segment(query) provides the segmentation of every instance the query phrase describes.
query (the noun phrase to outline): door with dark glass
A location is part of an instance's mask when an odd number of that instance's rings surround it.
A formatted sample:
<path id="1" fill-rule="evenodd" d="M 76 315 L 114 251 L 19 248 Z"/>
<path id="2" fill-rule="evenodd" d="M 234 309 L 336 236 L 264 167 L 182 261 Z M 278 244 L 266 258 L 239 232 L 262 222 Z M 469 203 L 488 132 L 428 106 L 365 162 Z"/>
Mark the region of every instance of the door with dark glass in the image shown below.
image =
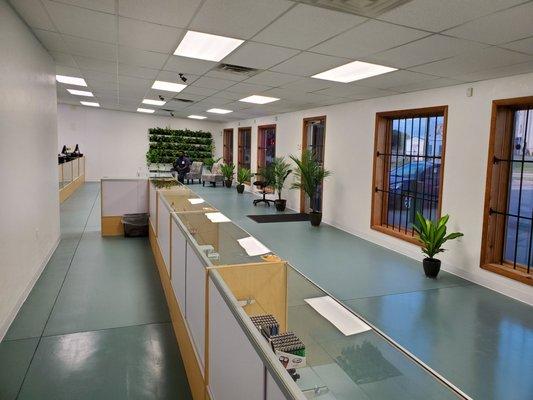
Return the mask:
<path id="1" fill-rule="evenodd" d="M 321 166 L 324 166 L 325 141 L 326 127 L 326 116 L 320 116 L 322 117 L 305 118 L 303 122 L 303 127 L 302 150 L 308 149 L 313 153 L 316 159 Z M 300 198 L 300 212 L 311 212 L 310 199 L 306 194 L 301 191 Z M 319 186 L 315 200 L 318 211 L 322 211 L 323 201 L 323 186 L 321 182 Z"/>

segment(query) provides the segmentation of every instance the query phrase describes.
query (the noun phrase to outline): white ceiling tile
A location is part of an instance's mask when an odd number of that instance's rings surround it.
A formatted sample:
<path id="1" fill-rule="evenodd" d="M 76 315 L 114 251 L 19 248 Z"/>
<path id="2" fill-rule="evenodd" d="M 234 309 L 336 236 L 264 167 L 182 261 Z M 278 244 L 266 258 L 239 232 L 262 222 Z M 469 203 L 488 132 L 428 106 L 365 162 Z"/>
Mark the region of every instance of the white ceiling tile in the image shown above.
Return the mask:
<path id="1" fill-rule="evenodd" d="M 211 96 L 201 101 L 201 103 L 206 105 L 213 106 L 224 106 L 233 101 L 224 98 L 213 96 Z"/>
<path id="2" fill-rule="evenodd" d="M 111 74 L 116 73 L 116 63 L 108 61 L 96 59 L 80 56 L 74 55 L 73 57 L 81 70 L 91 70 L 104 72 L 111 73 Z"/>
<path id="3" fill-rule="evenodd" d="M 486 69 L 487 70 L 477 71 L 469 74 L 459 75 L 453 78 L 466 81 L 475 81 L 493 79 L 502 77 L 529 73 L 533 73 L 533 61 L 528 61 L 530 62 L 521 63 L 502 67 Z"/>
<path id="4" fill-rule="evenodd" d="M 248 95 L 256 94 L 271 88 L 271 86 L 246 83 L 242 82 L 227 88 L 227 91 L 242 94 L 241 98 L 245 97 Z"/>
<path id="5" fill-rule="evenodd" d="M 427 30 L 433 32 L 439 32 L 452 27 L 456 26 L 465 22 L 523 2 L 523 0 L 445 0 L 413 0 L 405 4 L 381 15 L 377 18 L 387 21 L 406 26 Z"/>
<path id="6" fill-rule="evenodd" d="M 447 78 L 437 78 L 439 79 L 426 80 L 418 82 L 413 82 L 408 84 L 396 86 L 393 90 L 400 92 L 411 92 L 430 89 L 442 87 L 458 85 L 464 82 L 460 81 Z"/>
<path id="7" fill-rule="evenodd" d="M 533 55 L 533 37 L 529 38 L 512 42 L 499 46 L 502 47 L 513 50 Z"/>
<path id="8" fill-rule="evenodd" d="M 121 17 L 119 19 L 119 44 L 151 51 L 165 53 L 173 53 L 178 44 L 180 36 L 183 34 L 183 30 L 180 29 L 132 19 Z"/>
<path id="9" fill-rule="evenodd" d="M 40 1 L 32 0 L 11 0 L 10 3 L 24 20 L 30 27 L 35 28 L 49 30 L 55 30 L 54 26 L 48 15 Z"/>
<path id="10" fill-rule="evenodd" d="M 119 0 L 119 15 L 155 23 L 177 27 L 186 27 L 200 4 L 202 0 Z"/>
<path id="11" fill-rule="evenodd" d="M 229 100 L 238 100 L 242 98 L 243 97 L 241 93 L 231 92 L 230 92 L 226 90 L 225 91 L 221 91 L 216 94 L 217 97 L 220 97 L 225 98 Z"/>
<path id="12" fill-rule="evenodd" d="M 246 79 L 248 79 L 249 75 L 245 74 L 233 73 L 231 72 L 218 70 L 214 69 L 206 73 L 205 76 L 215 78 L 229 80 L 237 82 L 242 81 Z"/>
<path id="13" fill-rule="evenodd" d="M 310 76 L 347 63 L 351 60 L 335 57 L 313 53 L 307 52 L 303 52 L 284 62 L 271 68 L 272 71 L 287 73 L 302 76 Z"/>
<path id="14" fill-rule="evenodd" d="M 298 50 L 285 48 L 261 43 L 250 42 L 246 42 L 223 60 L 223 62 L 236 65 L 259 69 L 267 69 L 295 55 L 299 52 Z"/>
<path id="15" fill-rule="evenodd" d="M 404 85 L 430 80 L 437 79 L 437 77 L 404 70 L 400 70 L 357 81 L 357 85 L 383 89 L 390 89 L 396 86 Z"/>
<path id="16" fill-rule="evenodd" d="M 161 69 L 168 57 L 168 55 L 160 53 L 154 52 L 122 46 L 119 46 L 119 62 L 126 64 L 130 64 L 139 66 L 143 67 Z"/>
<path id="17" fill-rule="evenodd" d="M 423 37 L 428 35 L 427 32 L 399 26 L 384 22 L 372 20 L 364 23 L 310 49 L 310 51 L 325 54 L 355 59 L 401 45 Z"/>
<path id="18" fill-rule="evenodd" d="M 122 76 L 118 75 L 118 81 L 119 85 L 126 86 L 134 88 L 141 88 L 146 89 L 150 87 L 154 81 L 145 79 L 127 76 Z"/>
<path id="19" fill-rule="evenodd" d="M 63 75 L 80 77 L 84 77 L 85 75 L 76 67 L 78 66 L 72 67 L 60 65 L 56 65 L 56 74 Z"/>
<path id="20" fill-rule="evenodd" d="M 217 89 L 206 88 L 195 86 L 190 85 L 182 91 L 184 95 L 190 94 L 188 93 L 204 96 L 210 96 L 220 91 Z"/>
<path id="21" fill-rule="evenodd" d="M 250 83 L 254 84 L 265 85 L 274 87 L 281 86 L 300 79 L 299 77 L 292 75 L 275 72 L 269 71 L 264 71 L 248 79 L 243 83 Z"/>
<path id="22" fill-rule="evenodd" d="M 60 0 L 60 2 L 69 4 L 97 11 L 115 14 L 115 0 Z"/>
<path id="23" fill-rule="evenodd" d="M 38 29 L 33 29 L 34 33 L 38 39 L 47 50 L 52 51 L 58 51 L 66 53 L 70 53 L 70 49 L 65 42 L 61 34 L 56 32 Z"/>
<path id="24" fill-rule="evenodd" d="M 235 82 L 231 81 L 213 78 L 205 77 L 203 77 L 199 79 L 193 84 L 196 86 L 207 88 L 223 90 L 235 84 Z"/>
<path id="25" fill-rule="evenodd" d="M 318 79 L 310 78 L 302 78 L 294 82 L 283 85 L 283 88 L 297 91 L 310 92 L 327 88 L 331 87 L 337 84 L 333 83 L 335 82 Z"/>
<path id="26" fill-rule="evenodd" d="M 404 68 L 427 63 L 484 48 L 485 45 L 470 41 L 439 35 L 433 35 L 414 42 L 397 47 L 380 53 L 374 54 L 368 58 L 371 62 L 380 63 L 398 68 Z"/>
<path id="27" fill-rule="evenodd" d="M 201 60 L 197 60 L 189 58 L 177 56 L 171 56 L 162 69 L 179 73 L 190 73 L 198 75 L 202 75 L 218 64 L 215 62 Z"/>
<path id="28" fill-rule="evenodd" d="M 337 97 L 342 97 L 354 99 L 360 99 L 376 97 L 389 95 L 395 92 L 376 88 L 372 88 L 354 85 L 345 85 L 341 86 L 337 86 L 326 89 L 320 90 L 313 93 L 323 95 Z"/>
<path id="29" fill-rule="evenodd" d="M 246 39 L 251 37 L 281 14 L 291 6 L 293 2 L 282 0 L 234 0 L 230 1 L 224 0 L 207 0 L 202 6 L 200 10 L 194 18 L 189 29 L 225 36 Z"/>
<path id="30" fill-rule="evenodd" d="M 83 77 L 91 81 L 96 81 L 100 82 L 104 84 L 109 82 L 116 83 L 117 76 L 116 73 L 110 73 L 98 71 L 93 71 L 85 70 Z M 103 88 L 106 86 L 100 86 Z"/>
<path id="31" fill-rule="evenodd" d="M 126 64 L 119 63 L 118 68 L 118 73 L 121 75 L 130 76 L 148 79 L 155 79 L 160 70 L 142 67 Z"/>
<path id="32" fill-rule="evenodd" d="M 116 45 L 113 44 L 85 39 L 68 35 L 62 35 L 64 41 L 67 45 L 72 55 L 78 55 L 98 59 L 112 61 L 116 61 L 117 57 L 116 52 Z"/>
<path id="33" fill-rule="evenodd" d="M 445 34 L 476 41 L 491 44 L 498 44 L 533 36 L 533 1 L 528 3 L 487 16 L 467 23 L 458 27 L 444 32 Z"/>
<path id="34" fill-rule="evenodd" d="M 58 30 L 62 33 L 68 34 L 89 39 L 114 43 L 116 38 L 116 30 L 115 15 L 99 12 L 52 1 L 45 0 L 45 6 Z"/>
<path id="35" fill-rule="evenodd" d="M 157 74 L 157 80 L 172 82 L 189 85 L 193 84 L 196 80 L 200 78 L 200 75 L 188 74 L 185 75 L 187 80 L 187 82 L 183 82 L 176 72 L 168 71 L 163 71 L 165 70 L 161 71 Z"/>
<path id="36" fill-rule="evenodd" d="M 442 77 L 451 77 L 487 69 L 487 65 L 495 68 L 530 61 L 533 57 L 519 53 L 495 47 L 488 47 L 482 49 L 463 54 L 447 59 L 426 64 L 411 68 L 410 69 L 414 71 Z"/>
<path id="37" fill-rule="evenodd" d="M 322 8 L 300 4 L 290 10 L 254 37 L 254 40 L 266 43 L 300 49 L 307 49 L 347 29 L 365 21 L 365 18 L 346 13 L 342 13 Z"/>

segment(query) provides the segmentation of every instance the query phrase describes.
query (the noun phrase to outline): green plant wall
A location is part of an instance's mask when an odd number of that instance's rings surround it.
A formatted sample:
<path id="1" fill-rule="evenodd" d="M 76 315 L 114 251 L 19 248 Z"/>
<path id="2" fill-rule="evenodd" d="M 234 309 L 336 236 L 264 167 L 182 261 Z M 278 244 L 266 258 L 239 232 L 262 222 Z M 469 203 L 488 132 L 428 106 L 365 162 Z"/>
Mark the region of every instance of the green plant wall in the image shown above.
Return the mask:
<path id="1" fill-rule="evenodd" d="M 207 158 L 211 158 L 213 151 L 213 142 L 211 133 L 203 131 L 179 130 L 175 130 L 168 128 L 152 128 L 148 130 L 149 145 L 149 149 L 146 155 L 147 163 L 173 163 L 176 159 L 181 151 L 185 152 L 192 161 L 202 161 Z"/>

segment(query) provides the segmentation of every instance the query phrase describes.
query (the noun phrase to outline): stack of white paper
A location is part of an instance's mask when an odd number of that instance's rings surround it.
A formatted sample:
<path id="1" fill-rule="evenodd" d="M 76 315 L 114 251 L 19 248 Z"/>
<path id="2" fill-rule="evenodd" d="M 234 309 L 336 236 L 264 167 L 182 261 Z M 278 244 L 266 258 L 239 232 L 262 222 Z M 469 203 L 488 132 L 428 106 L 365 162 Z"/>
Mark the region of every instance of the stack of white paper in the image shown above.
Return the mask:
<path id="1" fill-rule="evenodd" d="M 205 214 L 208 219 L 212 222 L 215 223 L 230 222 L 231 220 L 221 213 L 219 212 L 214 212 L 210 213 L 207 213 Z"/>
<path id="2" fill-rule="evenodd" d="M 239 244 L 243 247 L 249 256 L 256 256 L 268 253 L 270 253 L 270 250 L 255 238 L 250 236 L 242 239 L 238 239 Z"/>
<path id="3" fill-rule="evenodd" d="M 188 200 L 192 205 L 204 203 L 205 201 L 204 199 L 200 198 L 191 198 L 193 199 L 188 199 Z"/>
<path id="4" fill-rule="evenodd" d="M 346 336 L 364 332 L 369 330 L 372 328 L 369 326 L 329 296 L 306 299 L 304 300 L 320 314 L 329 321 Z"/>

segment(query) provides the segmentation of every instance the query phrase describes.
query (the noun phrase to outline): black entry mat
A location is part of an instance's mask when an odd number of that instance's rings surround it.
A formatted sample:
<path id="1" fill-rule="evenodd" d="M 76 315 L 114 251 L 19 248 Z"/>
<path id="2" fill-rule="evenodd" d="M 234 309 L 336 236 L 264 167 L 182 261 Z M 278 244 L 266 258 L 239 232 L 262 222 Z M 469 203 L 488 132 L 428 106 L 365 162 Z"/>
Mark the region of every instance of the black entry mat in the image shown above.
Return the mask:
<path id="1" fill-rule="evenodd" d="M 286 214 L 260 215 L 248 215 L 246 216 L 258 223 L 267 223 L 284 222 L 288 222 L 309 221 L 309 215 L 304 213 L 288 213 Z"/>

